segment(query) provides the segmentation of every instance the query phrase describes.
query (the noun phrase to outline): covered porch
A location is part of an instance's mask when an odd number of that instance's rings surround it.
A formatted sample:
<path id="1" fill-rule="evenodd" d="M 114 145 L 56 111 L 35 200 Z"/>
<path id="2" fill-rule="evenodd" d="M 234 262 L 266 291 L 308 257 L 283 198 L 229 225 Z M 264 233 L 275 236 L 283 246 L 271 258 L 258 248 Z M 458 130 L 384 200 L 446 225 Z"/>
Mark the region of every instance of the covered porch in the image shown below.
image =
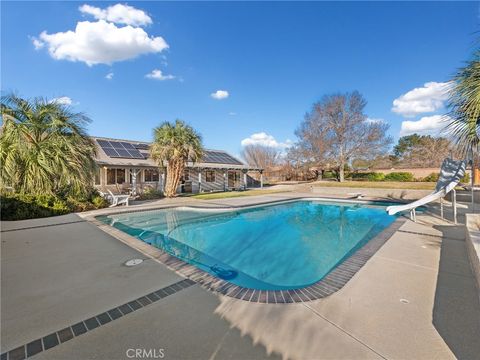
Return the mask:
<path id="1" fill-rule="evenodd" d="M 244 165 L 232 166 L 228 166 L 213 164 L 207 164 L 203 163 L 198 165 L 190 164 L 185 170 L 185 174 L 180 185 L 179 192 L 188 193 L 188 192 L 195 193 L 222 191 L 246 190 L 247 188 L 258 187 L 263 188 L 263 169 L 255 168 Z M 259 180 L 252 178 L 248 173 L 253 171 L 258 172 L 259 176 Z"/>
<path id="2" fill-rule="evenodd" d="M 94 184 L 97 189 L 105 192 L 109 190 L 115 193 L 137 195 L 149 190 L 163 191 L 164 175 L 158 167 L 131 166 L 103 165 L 98 168 L 95 178 Z"/>

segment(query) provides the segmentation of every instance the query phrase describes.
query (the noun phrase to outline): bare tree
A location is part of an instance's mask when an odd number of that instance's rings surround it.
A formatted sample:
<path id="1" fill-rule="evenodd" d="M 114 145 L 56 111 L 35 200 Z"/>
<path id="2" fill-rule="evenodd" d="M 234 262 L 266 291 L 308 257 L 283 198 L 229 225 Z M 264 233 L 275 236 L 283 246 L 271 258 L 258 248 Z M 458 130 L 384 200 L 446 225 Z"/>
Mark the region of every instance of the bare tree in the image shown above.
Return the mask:
<path id="1" fill-rule="evenodd" d="M 385 134 L 390 125 L 380 122 L 369 122 L 364 112 L 366 101 L 359 92 L 355 91 L 350 93 L 327 95 L 313 105 L 312 110 L 306 114 L 304 120 L 296 132 L 299 141 L 297 145 L 305 152 L 306 156 L 312 159 L 319 166 L 331 165 L 339 170 L 339 180 L 344 182 L 344 167 L 354 158 L 371 159 L 387 151 L 388 147 L 393 139 Z"/>
<path id="2" fill-rule="evenodd" d="M 282 169 L 288 180 L 305 180 L 309 177 L 310 169 L 312 165 L 312 161 L 308 158 L 308 154 L 299 146 L 294 146 L 289 148 L 287 152 L 285 157 L 283 158 Z"/>
<path id="3" fill-rule="evenodd" d="M 428 135 L 411 134 L 400 138 L 397 145 L 394 147 L 393 154 L 398 164 L 404 167 L 439 167 L 444 159 L 449 156 L 457 157 L 460 155 L 457 147 L 448 139 L 440 137 L 436 138 Z"/>
<path id="4" fill-rule="evenodd" d="M 274 147 L 259 145 L 248 145 L 243 148 L 241 155 L 246 162 L 250 165 L 268 170 L 277 164 L 280 156 L 280 151 Z"/>

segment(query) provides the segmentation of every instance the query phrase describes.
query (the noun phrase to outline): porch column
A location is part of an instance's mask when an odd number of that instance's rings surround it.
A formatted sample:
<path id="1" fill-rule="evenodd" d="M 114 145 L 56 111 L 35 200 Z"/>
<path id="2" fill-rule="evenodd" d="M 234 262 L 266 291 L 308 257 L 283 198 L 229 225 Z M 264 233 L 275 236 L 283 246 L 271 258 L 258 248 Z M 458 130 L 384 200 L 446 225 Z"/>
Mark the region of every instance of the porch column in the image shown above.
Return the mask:
<path id="1" fill-rule="evenodd" d="M 223 175 L 223 179 L 224 191 L 228 190 L 227 189 L 227 185 L 226 180 L 227 182 L 227 172 L 224 171 Z"/>
<path id="2" fill-rule="evenodd" d="M 136 196 L 137 177 L 137 169 L 135 168 L 133 168 L 130 173 L 130 175 L 132 178 L 132 189 L 131 194 L 132 196 Z"/>
<path id="3" fill-rule="evenodd" d="M 164 170 L 161 174 L 161 183 L 160 188 L 163 193 L 165 189 L 165 174 Z"/>
<path id="4" fill-rule="evenodd" d="M 264 189 L 263 188 L 263 170 L 260 170 L 260 188 Z"/>
<path id="5" fill-rule="evenodd" d="M 200 193 L 201 191 L 202 175 L 202 169 L 199 169 L 198 178 L 199 188 L 198 192 Z"/>
<path id="6" fill-rule="evenodd" d="M 243 175 L 244 185 L 244 190 L 248 189 L 247 188 L 247 173 L 244 169 L 243 171 Z"/>
<path id="7" fill-rule="evenodd" d="M 104 190 L 106 188 L 107 182 L 107 167 L 105 166 L 104 165 L 101 169 L 101 188 Z"/>

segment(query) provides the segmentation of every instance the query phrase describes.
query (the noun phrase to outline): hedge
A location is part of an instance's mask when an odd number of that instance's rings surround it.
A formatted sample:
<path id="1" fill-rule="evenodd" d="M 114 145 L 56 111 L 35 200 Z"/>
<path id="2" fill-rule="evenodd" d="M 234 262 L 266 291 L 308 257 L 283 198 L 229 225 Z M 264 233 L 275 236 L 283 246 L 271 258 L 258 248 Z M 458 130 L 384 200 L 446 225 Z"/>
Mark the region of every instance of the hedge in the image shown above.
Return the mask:
<path id="1" fill-rule="evenodd" d="M 333 171 L 325 171 L 322 176 L 323 179 L 332 179 L 336 178 L 336 177 Z"/>
<path id="2" fill-rule="evenodd" d="M 427 176 L 421 179 L 421 181 L 426 182 L 437 182 L 439 178 L 439 173 L 432 173 Z M 466 184 L 470 183 L 470 175 L 469 173 L 465 173 L 465 174 L 460 181 L 462 183 L 466 183 Z"/>
<path id="3" fill-rule="evenodd" d="M 1 210 L 0 215 L 0 220 L 18 220 L 47 217 L 52 216 L 63 215 L 69 213 L 96 209 L 106 207 L 109 203 L 97 194 L 93 193 L 86 199 L 77 199 L 70 197 L 63 199 L 57 196 L 51 195 L 37 195 L 14 193 L 7 192 L 0 194 L 0 206 Z"/>
<path id="4" fill-rule="evenodd" d="M 386 175 L 385 176 L 384 180 L 387 181 L 410 182 L 414 181 L 414 177 L 412 173 L 408 172 L 393 172 Z"/>
<path id="5" fill-rule="evenodd" d="M 437 182 L 439 178 L 439 173 L 430 173 L 429 175 L 421 179 L 422 182 Z"/>
<path id="6" fill-rule="evenodd" d="M 352 173 L 351 176 L 352 180 L 356 180 L 375 181 L 383 181 L 385 177 L 385 174 L 381 173 L 371 172 L 367 172 L 369 173 Z"/>

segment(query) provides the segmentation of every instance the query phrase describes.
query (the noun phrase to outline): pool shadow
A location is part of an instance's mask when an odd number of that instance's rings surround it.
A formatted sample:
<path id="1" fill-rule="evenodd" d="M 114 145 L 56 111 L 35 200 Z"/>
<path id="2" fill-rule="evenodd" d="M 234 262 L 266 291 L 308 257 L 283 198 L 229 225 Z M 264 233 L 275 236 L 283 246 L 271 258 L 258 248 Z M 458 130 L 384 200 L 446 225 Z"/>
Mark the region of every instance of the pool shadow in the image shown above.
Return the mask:
<path id="1" fill-rule="evenodd" d="M 465 241 L 465 228 L 461 226 L 445 226 L 437 225 L 433 227 L 443 234 L 433 312 L 433 325 L 457 359 L 478 359 L 480 355 L 480 299 L 469 261 Z"/>

